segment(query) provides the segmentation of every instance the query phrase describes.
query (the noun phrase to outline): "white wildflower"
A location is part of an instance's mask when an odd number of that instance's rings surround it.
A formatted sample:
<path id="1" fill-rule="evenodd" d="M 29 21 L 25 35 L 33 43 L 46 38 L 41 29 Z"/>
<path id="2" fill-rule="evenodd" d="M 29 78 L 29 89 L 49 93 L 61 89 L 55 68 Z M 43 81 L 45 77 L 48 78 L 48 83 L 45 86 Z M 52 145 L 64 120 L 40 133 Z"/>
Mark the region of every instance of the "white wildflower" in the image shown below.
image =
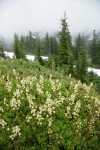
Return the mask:
<path id="1" fill-rule="evenodd" d="M 6 86 L 5 86 L 9 93 L 10 91 L 11 93 L 12 85 L 11 81 L 7 81 L 6 84 Z"/>
<path id="2" fill-rule="evenodd" d="M 30 115 L 26 116 L 26 121 L 29 122 L 30 122 L 30 121 L 32 118 L 32 116 L 28 116 Z"/>
<path id="3" fill-rule="evenodd" d="M 12 140 L 18 136 L 20 137 L 21 133 L 20 131 L 21 131 L 20 127 L 17 125 L 18 126 L 14 126 L 12 129 L 12 135 L 10 135 L 10 137 Z"/>
<path id="4" fill-rule="evenodd" d="M 44 87 L 40 86 L 42 85 L 38 83 L 36 84 L 37 90 L 40 95 L 43 94 L 42 88 Z"/>
<path id="5" fill-rule="evenodd" d="M 0 127 L 1 125 L 3 129 L 7 124 L 4 120 L 5 119 L 0 119 Z"/>
<path id="6" fill-rule="evenodd" d="M 15 89 L 17 90 L 13 93 L 14 97 L 17 97 L 17 99 L 20 95 L 20 90 L 19 89 Z"/>
<path id="7" fill-rule="evenodd" d="M 21 104 L 21 101 L 18 99 L 16 99 L 13 97 L 10 102 L 10 105 L 13 109 L 14 110 L 20 109 L 19 108 Z"/>
<path id="8" fill-rule="evenodd" d="M 0 112 L 3 112 L 3 108 L 4 107 L 0 106 Z"/>
<path id="9" fill-rule="evenodd" d="M 16 71 L 17 70 L 13 69 L 13 74 L 16 75 Z"/>
<path id="10" fill-rule="evenodd" d="M 49 118 L 48 121 L 48 125 L 50 128 L 53 122 L 52 118 Z"/>
<path id="11" fill-rule="evenodd" d="M 74 116 L 78 116 L 78 114 L 80 110 L 81 105 L 81 101 L 79 100 L 78 100 L 75 105 L 73 113 Z"/>

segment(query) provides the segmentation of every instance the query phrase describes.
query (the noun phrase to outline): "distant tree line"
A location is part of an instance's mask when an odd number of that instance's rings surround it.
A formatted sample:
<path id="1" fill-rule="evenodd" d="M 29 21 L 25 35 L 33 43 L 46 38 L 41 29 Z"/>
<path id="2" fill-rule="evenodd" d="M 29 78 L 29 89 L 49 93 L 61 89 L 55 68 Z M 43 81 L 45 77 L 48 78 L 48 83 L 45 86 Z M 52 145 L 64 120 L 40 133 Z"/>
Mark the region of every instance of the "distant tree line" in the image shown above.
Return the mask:
<path id="1" fill-rule="evenodd" d="M 42 38 L 38 35 L 33 35 L 31 31 L 28 32 L 30 33 L 26 36 L 23 36 L 19 37 L 15 32 L 14 37 L 14 39 L 13 50 L 16 58 L 19 59 L 21 58 L 26 59 L 26 54 L 31 54 L 35 55 L 35 58 L 41 63 L 39 64 L 45 65 L 45 64 L 42 59 L 41 56 L 47 56 L 49 57 L 47 65 L 48 64 L 48 66 L 65 68 L 66 71 L 66 65 L 67 67 L 67 73 L 72 75 L 83 82 L 86 82 L 87 78 L 87 68 L 89 64 L 90 63 L 99 67 L 100 67 L 100 38 L 94 29 L 92 36 L 92 37 L 90 40 L 86 41 L 86 39 L 84 35 L 78 34 L 76 38 L 75 39 L 74 44 L 72 44 L 72 39 L 71 35 L 69 31 L 66 17 L 66 13 L 65 12 L 64 16 L 61 21 L 61 31 L 57 34 L 53 36 L 49 35 L 48 33 Z M 4 49 L 2 45 L 2 43 L 0 43 L 0 54 L 3 58 L 4 56 Z"/>

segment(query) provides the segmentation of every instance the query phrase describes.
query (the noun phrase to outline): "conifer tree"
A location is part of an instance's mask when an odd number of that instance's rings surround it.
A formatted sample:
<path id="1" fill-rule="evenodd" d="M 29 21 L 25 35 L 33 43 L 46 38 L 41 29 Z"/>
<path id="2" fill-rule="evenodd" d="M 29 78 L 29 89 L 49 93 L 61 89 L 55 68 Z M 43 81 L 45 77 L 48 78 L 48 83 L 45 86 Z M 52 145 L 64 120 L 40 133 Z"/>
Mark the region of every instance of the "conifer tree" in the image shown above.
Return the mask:
<path id="1" fill-rule="evenodd" d="M 17 59 L 20 58 L 19 47 L 19 42 L 18 35 L 16 34 L 14 34 L 14 52 L 15 56 Z"/>
<path id="2" fill-rule="evenodd" d="M 75 71 L 76 73 L 76 78 L 77 78 L 83 82 L 86 82 L 87 80 L 87 66 L 88 66 L 86 53 L 86 49 L 85 44 L 84 37 L 80 36 L 80 33 L 76 39 L 76 48 L 75 46 L 76 53 L 75 51 L 76 57 L 75 55 L 76 61 Z"/>
<path id="3" fill-rule="evenodd" d="M 45 53 L 46 52 L 48 56 L 51 55 L 50 46 L 50 38 L 48 33 L 47 32 L 44 40 L 45 49 Z"/>
<path id="4" fill-rule="evenodd" d="M 91 60 L 92 63 L 95 64 L 96 57 L 95 59 L 97 48 L 97 36 L 95 30 L 93 32 L 93 38 L 91 42 L 90 50 Z"/>
<path id="5" fill-rule="evenodd" d="M 67 22 L 66 21 L 66 13 L 64 13 L 64 17 L 61 21 L 62 29 L 61 27 L 61 32 L 59 32 L 59 43 L 60 41 L 59 46 L 59 53 L 60 57 L 59 55 L 61 65 L 66 64 L 69 66 L 69 73 L 72 73 L 73 71 L 73 63 L 74 59 L 72 51 L 72 47 L 71 36 L 69 31 Z"/>
<path id="6" fill-rule="evenodd" d="M 61 63 L 64 64 L 68 64 L 68 59 L 70 48 L 71 41 L 71 37 L 69 32 L 68 27 L 66 20 L 66 14 L 65 12 L 64 17 L 61 21 L 62 29 L 61 27 L 61 32 L 59 32 L 60 47 L 60 53 Z"/>
<path id="7" fill-rule="evenodd" d="M 25 59 L 26 58 L 25 45 L 25 39 L 22 35 L 20 41 L 19 45 L 20 57 L 21 58 Z"/>
<path id="8" fill-rule="evenodd" d="M 91 63 L 94 64 L 99 65 L 100 67 L 100 41 L 97 36 L 95 29 L 93 32 L 93 36 L 90 46 L 90 53 Z"/>
<path id="9" fill-rule="evenodd" d="M 96 58 L 95 62 L 98 66 L 100 69 L 100 38 L 97 43 L 97 49 Z"/>
<path id="10" fill-rule="evenodd" d="M 21 35 L 21 39 L 18 38 L 17 34 L 14 34 L 14 53 L 16 58 L 18 59 L 23 58 L 23 60 L 26 56 L 25 55 L 25 48 L 24 43 L 24 39 Z"/>
<path id="11" fill-rule="evenodd" d="M 57 40 L 55 36 L 51 36 L 50 39 L 50 49 L 51 55 L 56 55 L 58 52 L 58 44 Z"/>
<path id="12" fill-rule="evenodd" d="M 41 44 L 39 36 L 36 41 L 35 50 L 35 57 L 42 66 L 44 64 L 41 56 Z"/>
<path id="13" fill-rule="evenodd" d="M 2 42 L 0 40 L 0 55 L 1 57 L 5 57 L 4 50 L 3 45 L 2 47 Z"/>
<path id="14" fill-rule="evenodd" d="M 61 20 L 62 26 L 61 32 L 59 33 L 60 47 L 60 58 L 61 64 L 68 64 L 68 59 L 69 45 L 69 33 L 68 26 L 66 22 L 66 16 L 64 13 L 64 18 Z"/>

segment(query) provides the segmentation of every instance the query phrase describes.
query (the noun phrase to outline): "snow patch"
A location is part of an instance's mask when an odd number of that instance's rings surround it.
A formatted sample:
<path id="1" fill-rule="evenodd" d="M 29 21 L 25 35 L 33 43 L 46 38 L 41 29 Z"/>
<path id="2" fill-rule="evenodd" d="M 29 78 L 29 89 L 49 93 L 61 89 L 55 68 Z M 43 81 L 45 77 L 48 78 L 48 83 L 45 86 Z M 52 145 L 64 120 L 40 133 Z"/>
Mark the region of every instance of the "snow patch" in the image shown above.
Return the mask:
<path id="1" fill-rule="evenodd" d="M 88 71 L 88 72 L 92 72 L 98 75 L 99 77 L 100 75 L 100 69 L 90 68 L 89 66 Z"/>
<path id="2" fill-rule="evenodd" d="M 35 57 L 34 55 L 26 55 L 26 58 L 29 60 L 34 61 Z"/>
<path id="3" fill-rule="evenodd" d="M 15 58 L 15 56 L 13 52 L 10 52 L 4 51 L 5 56 L 11 58 L 11 59 Z M 34 55 L 26 55 L 26 58 L 29 60 L 34 61 L 35 57 Z M 48 57 L 46 56 L 41 56 L 43 60 L 48 60 Z"/>
<path id="4" fill-rule="evenodd" d="M 11 58 L 12 60 L 15 56 L 13 52 L 10 52 L 4 51 L 5 56 Z"/>

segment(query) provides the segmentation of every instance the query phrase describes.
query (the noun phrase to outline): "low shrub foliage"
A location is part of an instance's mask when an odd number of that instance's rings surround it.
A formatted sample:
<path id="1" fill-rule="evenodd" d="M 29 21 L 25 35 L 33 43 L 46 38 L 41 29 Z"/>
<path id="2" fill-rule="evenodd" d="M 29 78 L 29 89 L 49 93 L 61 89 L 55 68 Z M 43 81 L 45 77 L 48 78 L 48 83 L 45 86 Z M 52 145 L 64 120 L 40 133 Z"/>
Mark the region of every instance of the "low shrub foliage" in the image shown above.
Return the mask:
<path id="1" fill-rule="evenodd" d="M 35 75 L 26 73 L 25 76 L 23 72 L 23 77 L 17 69 L 12 68 L 12 70 L 4 69 L 6 66 L 0 65 L 0 149 L 5 150 L 43 150 L 61 150 L 65 149 L 72 150 L 76 149 L 83 150 L 88 150 L 86 149 L 93 150 L 99 150 L 99 134 L 100 126 L 99 128 L 100 102 L 100 96 L 95 94 L 92 83 L 88 86 L 72 78 L 70 75 L 66 78 L 54 78 L 54 73 L 47 76 L 43 72 L 42 75 Z M 0 60 L 2 65 L 4 60 Z M 5 60 L 10 62 L 15 60 L 7 60 Z M 15 65 L 21 61 L 16 61 Z M 7 70 L 8 74 L 4 74 Z"/>

